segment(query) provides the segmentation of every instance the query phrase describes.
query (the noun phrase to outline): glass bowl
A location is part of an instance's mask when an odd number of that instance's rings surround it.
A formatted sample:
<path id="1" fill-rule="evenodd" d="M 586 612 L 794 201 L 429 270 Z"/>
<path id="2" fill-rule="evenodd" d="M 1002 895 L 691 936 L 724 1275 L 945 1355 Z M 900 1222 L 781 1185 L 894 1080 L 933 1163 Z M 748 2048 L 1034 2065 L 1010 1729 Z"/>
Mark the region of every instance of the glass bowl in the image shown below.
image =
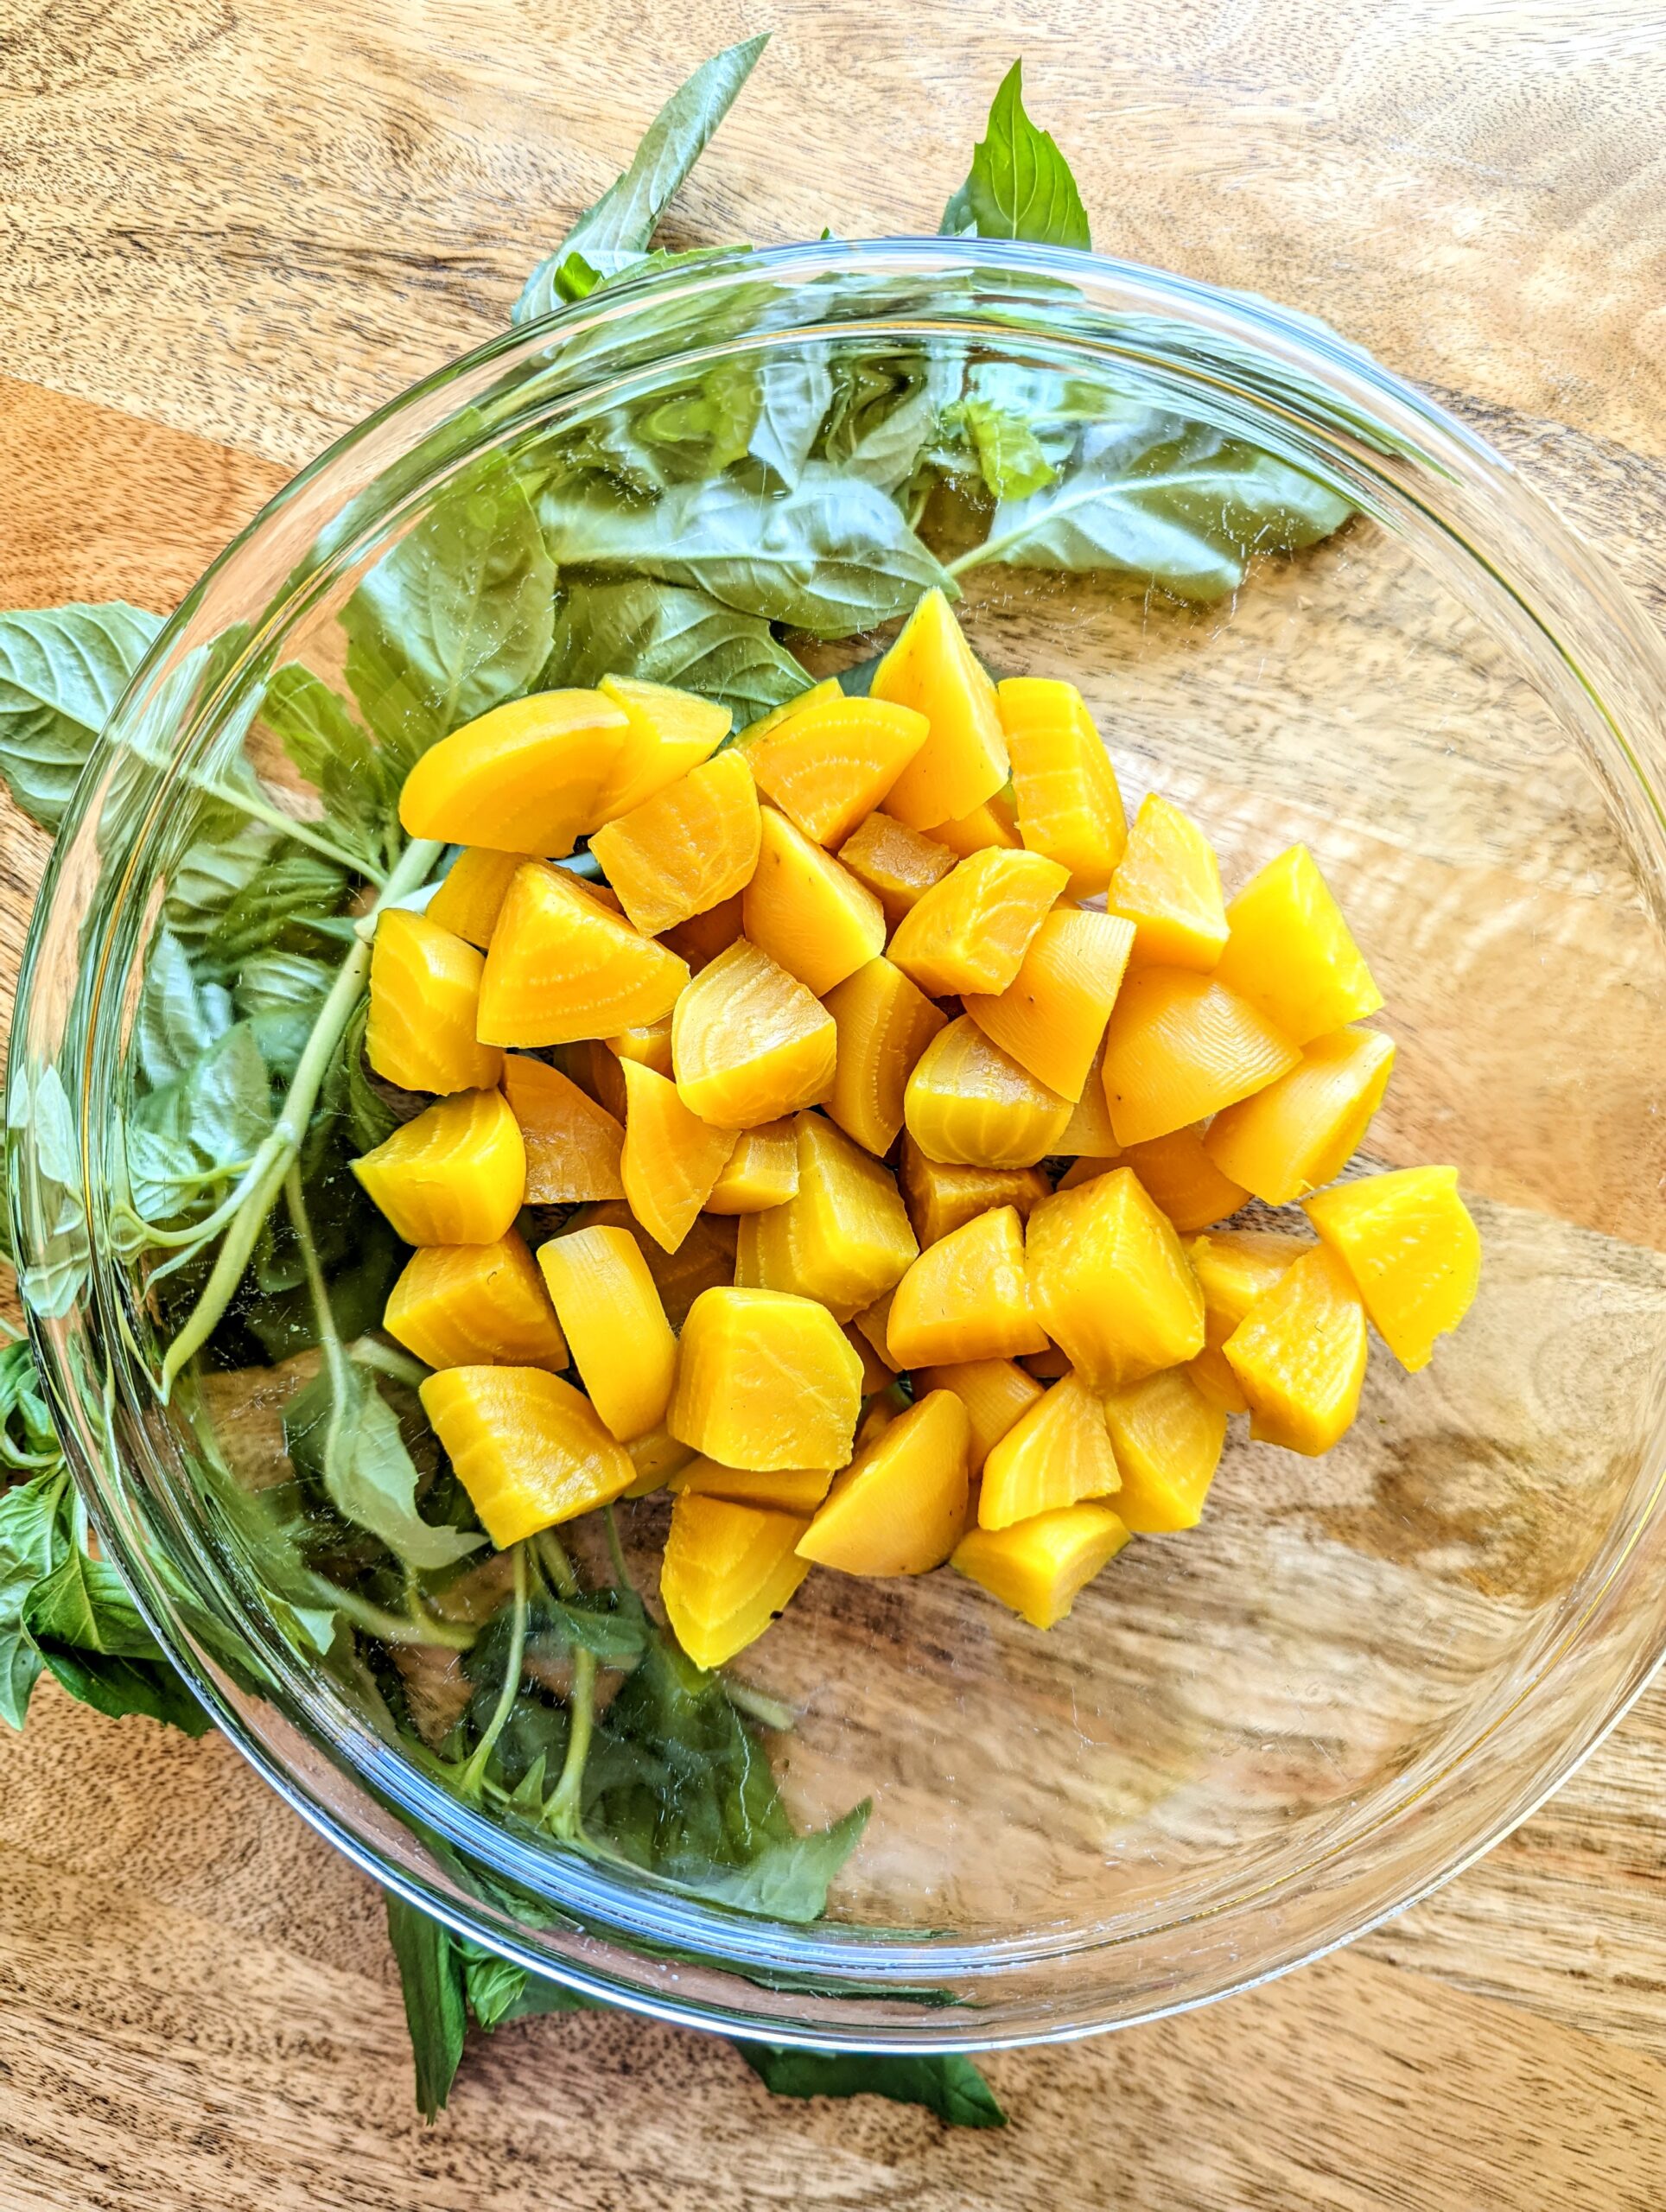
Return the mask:
<path id="1" fill-rule="evenodd" d="M 223 1729 L 293 1806 L 377 1878 L 489 1947 L 586 1993 L 691 2024 L 826 2047 L 970 2048 L 1082 2034 L 1209 1999 L 1322 1953 L 1430 1889 L 1525 1817 L 1616 1722 L 1656 1663 L 1666 1615 L 1659 1488 L 1666 1325 L 1657 1039 L 1666 1011 L 1660 780 L 1666 664 L 1608 574 L 1481 441 L 1323 327 L 1260 302 L 1096 257 L 969 240 L 907 240 L 716 257 L 610 289 L 474 353 L 378 412 L 292 483 L 213 567 L 161 635 L 105 735 L 61 836 L 28 947 L 11 1052 L 14 1221 L 41 1357 L 92 1519 L 158 1636 Z M 1479 1302 L 1419 1376 L 1376 1351 L 1355 1430 L 1313 1462 L 1232 1436 L 1200 1528 L 1135 1541 L 1045 1636 L 948 1571 L 903 1584 L 814 1574 L 785 1618 L 731 1669 L 794 1820 L 811 1828 L 871 1798 L 868 1827 L 817 1920 L 689 1890 L 464 1802 L 392 1720 L 374 1612 L 333 1626 L 262 1510 L 291 1478 L 280 1424 L 293 1277 L 245 1277 L 231 1325 L 163 1401 L 158 1363 L 181 1284 L 133 1244 L 135 1100 L 154 1082 L 164 932 L 190 926 L 217 866 L 274 898 L 270 815 L 317 833 L 316 791 L 272 738 L 275 670 L 296 663 L 417 744 L 533 679 L 549 635 L 551 576 L 524 513 L 580 467 L 618 469 L 620 528 L 658 575 L 791 614 L 806 582 L 780 561 L 784 483 L 727 446 L 734 391 L 767 368 L 772 392 L 831 377 L 846 442 L 888 500 L 884 427 L 963 390 L 1042 394 L 1062 454 L 1083 423 L 1165 409 L 1204 442 L 1243 441 L 1339 493 L 1353 518 L 1305 551 L 1256 556 L 1179 598 L 1151 586 L 1141 533 L 1078 571 L 967 559 L 977 503 L 951 488 L 924 505 L 920 534 L 961 573 L 967 633 L 995 672 L 1066 675 L 1085 693 L 1132 805 L 1154 785 L 1208 827 L 1230 886 L 1296 838 L 1318 855 L 1370 958 L 1400 1055 L 1368 1161 L 1456 1163 L 1485 1240 Z M 861 565 L 832 572 L 861 634 L 798 642 L 817 675 L 871 658 L 919 583 L 893 577 L 881 607 Z M 221 902 L 226 984 L 281 1073 L 301 1049 L 273 975 L 249 981 Z M 557 590 L 629 582 L 630 557 L 567 512 Z M 779 680 L 779 645 L 763 630 L 705 673 L 756 706 Z M 682 540 L 677 485 L 729 483 L 728 536 Z M 665 1502 L 648 1497 L 625 1513 L 626 1548 L 649 1586 Z M 630 484 L 629 427 L 652 417 L 671 491 Z M 346 911 L 327 948 L 347 1007 L 362 988 L 362 942 Z M 587 651 L 646 651 L 648 595 Z M 375 612 L 399 598 L 404 664 L 378 663 Z"/>

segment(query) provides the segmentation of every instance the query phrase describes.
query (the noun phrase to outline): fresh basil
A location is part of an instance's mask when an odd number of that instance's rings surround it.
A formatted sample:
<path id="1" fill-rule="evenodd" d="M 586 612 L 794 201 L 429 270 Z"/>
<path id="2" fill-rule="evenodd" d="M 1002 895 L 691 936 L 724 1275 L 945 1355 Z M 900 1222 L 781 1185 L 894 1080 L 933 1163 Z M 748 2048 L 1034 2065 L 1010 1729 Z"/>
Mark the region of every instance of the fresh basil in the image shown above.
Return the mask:
<path id="1" fill-rule="evenodd" d="M 78 1139 L 73 1112 L 56 1067 L 50 1064 L 32 1071 L 26 1063 L 12 1069 L 8 1087 L 8 1142 L 11 1157 L 26 1135 L 33 1145 L 33 1173 L 24 1198 L 29 1212 L 30 1262 L 18 1272 L 18 1290 L 27 1307 L 44 1319 L 58 1319 L 72 1306 L 86 1278 L 90 1254 Z"/>
<path id="2" fill-rule="evenodd" d="M 747 448 L 752 456 L 767 467 L 788 492 L 796 487 L 834 397 L 834 381 L 823 348 L 805 346 L 788 353 L 777 350 L 766 356 L 755 370 L 758 407 Z"/>
<path id="3" fill-rule="evenodd" d="M 731 46 L 700 66 L 662 108 L 639 144 L 627 168 L 578 220 L 558 248 L 534 270 L 511 315 L 515 323 L 530 321 L 593 289 L 597 279 L 614 276 L 645 251 L 662 215 L 735 99 L 769 40 L 766 33 Z"/>
<path id="4" fill-rule="evenodd" d="M 948 2125 L 978 2128 L 1005 2127 L 1008 2120 L 985 2076 L 971 2060 L 957 2055 L 918 2056 L 895 2053 L 821 2052 L 737 2039 L 734 2047 L 773 2094 L 796 2097 L 877 2095 L 898 2102 L 926 2107 Z"/>
<path id="5" fill-rule="evenodd" d="M 614 673 L 685 688 L 728 707 L 741 727 L 808 688 L 811 680 L 797 660 L 774 638 L 766 620 L 738 613 L 700 591 L 634 579 L 614 583 L 572 582 L 556 616 L 551 658 L 541 680 L 544 685 L 594 686 L 605 674 Z"/>
<path id="6" fill-rule="evenodd" d="M 989 112 L 986 137 L 976 146 L 968 179 L 950 200 L 940 228 L 957 236 L 971 229 L 982 238 L 1014 239 L 1087 250 L 1091 243 L 1087 217 L 1070 167 L 1050 134 L 1033 124 L 1022 105 L 1022 63 L 1015 60 L 997 90 Z"/>
<path id="7" fill-rule="evenodd" d="M 239 1020 L 226 1030 L 176 1079 L 139 1100 L 126 1120 L 124 1154 L 129 1198 L 138 1217 L 160 1226 L 175 1223 L 210 1205 L 210 1186 L 239 1173 L 271 1129 L 273 1118 L 270 1078 L 251 1023 Z"/>
<path id="8" fill-rule="evenodd" d="M 184 944 L 165 925 L 157 933 L 150 950 L 134 1024 L 131 1050 L 148 1087 L 158 1090 L 183 1077 L 230 1027 L 235 1018 L 231 994 L 216 982 L 199 982 Z"/>
<path id="9" fill-rule="evenodd" d="M 465 1939 L 453 1939 L 461 1958 L 468 2007 L 478 2025 L 486 2031 L 512 2021 L 532 2017 L 609 2008 L 580 1993 L 537 1975 Z"/>
<path id="10" fill-rule="evenodd" d="M 372 1382 L 354 1364 L 327 1363 L 319 1374 L 288 1402 L 283 1418 L 287 1448 L 298 1472 L 320 1480 L 330 1502 L 346 1520 L 375 1535 L 409 1566 L 420 1571 L 442 1568 L 477 1549 L 485 1540 L 478 1534 L 434 1526 L 422 1517 L 415 1503 L 418 1473 L 401 1436 L 398 1421 Z"/>
<path id="11" fill-rule="evenodd" d="M 415 2067 L 417 2104 L 430 2123 L 447 2103 L 462 2055 L 467 2026 L 466 1993 L 462 1963 L 455 1939 L 442 1923 L 390 1892 L 385 1900 L 389 1936 L 398 1966 Z"/>
<path id="12" fill-rule="evenodd" d="M 95 741 L 162 625 L 162 618 L 123 601 L 0 613 L 0 775 L 16 805 L 42 829 L 55 834 Z"/>
<path id="13" fill-rule="evenodd" d="M 316 789 L 327 811 L 336 842 L 374 869 L 385 868 L 397 849 L 397 784 L 377 746 L 340 695 L 315 673 L 296 662 L 281 665 L 268 682 L 262 706 L 263 717 L 279 736 L 290 760 Z"/>
<path id="14" fill-rule="evenodd" d="M 1055 481 L 1059 473 L 1046 455 L 1033 428 L 1024 417 L 980 398 L 967 399 L 946 411 L 950 428 L 963 429 L 970 439 L 983 483 L 996 500 L 1023 499 Z"/>
<path id="15" fill-rule="evenodd" d="M 87 1653 L 118 1658 L 156 1660 L 162 1653 L 112 1567 L 71 1545 L 55 1566 L 33 1586 L 22 1612 L 25 1624 L 42 1643 L 51 1641 L 73 1646 Z"/>
<path id="16" fill-rule="evenodd" d="M 941 349 L 930 353 L 842 360 L 834 371 L 835 396 L 817 449 L 822 458 L 843 475 L 857 477 L 891 495 L 898 493 L 912 480 L 937 433 L 940 418 L 961 392 L 963 367 L 958 357 Z"/>

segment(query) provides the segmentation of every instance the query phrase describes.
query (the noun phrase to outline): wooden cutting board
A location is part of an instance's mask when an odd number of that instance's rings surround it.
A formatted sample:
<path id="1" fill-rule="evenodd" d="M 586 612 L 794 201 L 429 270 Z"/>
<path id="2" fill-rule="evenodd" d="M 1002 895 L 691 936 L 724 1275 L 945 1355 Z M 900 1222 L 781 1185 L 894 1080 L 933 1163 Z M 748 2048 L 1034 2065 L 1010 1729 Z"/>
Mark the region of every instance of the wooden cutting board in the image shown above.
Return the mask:
<path id="1" fill-rule="evenodd" d="M 610 177 L 659 100 L 699 55 L 773 22 L 777 41 L 677 210 L 678 242 L 932 229 L 1008 60 L 1023 52 L 1032 107 L 1071 154 L 1102 247 L 1283 300 L 1328 318 L 1466 416 L 1560 504 L 1657 614 L 1666 613 L 1666 49 L 1657 0 L 363 0 L 349 9 L 314 0 L 16 0 L 0 24 L 1 604 L 119 595 L 163 610 L 291 469 L 401 385 L 499 327 L 528 266 Z M 375 1891 L 289 1815 L 227 1748 L 73 1708 L 48 1686 L 25 1736 L 0 1748 L 0 2212 L 517 2212 L 560 2201 L 573 2212 L 1089 2207 L 1129 2212 L 1657 2211 L 1666 2196 L 1666 1692 L 1654 1691 L 1548 1810 L 1438 1897 L 1339 1956 L 1224 2006 L 1107 2040 L 989 2062 L 1014 2124 L 1005 2135 L 964 2134 L 888 2105 L 773 2102 L 724 2045 L 614 2016 L 525 2024 L 471 2053 L 448 2114 L 430 2132 L 416 2120 L 397 1991 Z M 44 842 L 13 816 L 0 821 L 0 962 L 8 995 Z"/>

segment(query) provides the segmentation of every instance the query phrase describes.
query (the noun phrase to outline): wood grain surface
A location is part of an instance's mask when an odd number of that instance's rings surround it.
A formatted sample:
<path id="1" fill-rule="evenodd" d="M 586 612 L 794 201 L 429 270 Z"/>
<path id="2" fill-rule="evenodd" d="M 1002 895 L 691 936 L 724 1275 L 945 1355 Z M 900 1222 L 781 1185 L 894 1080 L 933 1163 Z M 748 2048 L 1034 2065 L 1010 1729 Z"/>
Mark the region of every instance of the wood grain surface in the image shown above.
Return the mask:
<path id="1" fill-rule="evenodd" d="M 1333 321 L 1492 437 L 1666 617 L 1666 40 L 1657 0 L 573 0 L 558 10 L 523 0 L 0 0 L 1 604 L 119 595 L 163 610 L 294 467 L 409 380 L 499 327 L 531 262 L 609 179 L 654 107 L 697 54 L 773 22 L 776 43 L 675 213 L 680 240 L 932 228 L 1009 56 L 1024 53 L 1031 104 L 1071 156 L 1102 247 L 1283 299 Z M 475 2212 L 565 2203 L 583 2212 L 1083 2207 L 1140 2212 L 1657 2212 L 1666 2197 L 1666 1693 L 1656 1688 L 1549 1808 L 1433 1899 L 1332 1960 L 1220 2007 L 1100 2042 L 989 2062 L 1014 2124 L 1004 2136 L 962 2134 L 891 2106 L 776 2103 L 722 2044 L 614 2017 L 525 2023 L 471 2053 L 450 2111 L 431 2132 L 416 2120 L 397 1991 L 375 1891 L 289 1815 L 227 1748 L 73 1708 L 48 1686 L 25 1737 L 0 1745 L 0 2212 Z M 1554 867 L 1498 878 L 1571 977 L 1603 902 L 1572 908 Z M 0 983 L 7 1003 L 43 842 L 13 816 L 0 821 Z M 1641 1241 L 1637 1160 L 1589 1161 L 1570 1221 Z M 1545 1134 L 1523 1131 L 1495 1197 L 1520 1204 L 1542 1188 Z"/>

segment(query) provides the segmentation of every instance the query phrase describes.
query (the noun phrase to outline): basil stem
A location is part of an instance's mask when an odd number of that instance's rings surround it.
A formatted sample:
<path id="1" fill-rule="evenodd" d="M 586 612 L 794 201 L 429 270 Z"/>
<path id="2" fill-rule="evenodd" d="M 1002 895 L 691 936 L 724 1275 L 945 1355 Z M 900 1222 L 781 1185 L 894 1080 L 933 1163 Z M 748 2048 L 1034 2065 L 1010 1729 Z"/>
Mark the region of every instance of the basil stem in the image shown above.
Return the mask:
<path id="1" fill-rule="evenodd" d="M 528 1580 L 525 1545 L 517 1544 L 512 1549 L 513 1594 L 510 1643 L 501 1688 L 492 1717 L 474 1752 L 458 1775 L 458 1794 L 471 1799 L 478 1796 L 490 1755 L 514 1705 L 519 1691 L 528 1620 Z"/>

